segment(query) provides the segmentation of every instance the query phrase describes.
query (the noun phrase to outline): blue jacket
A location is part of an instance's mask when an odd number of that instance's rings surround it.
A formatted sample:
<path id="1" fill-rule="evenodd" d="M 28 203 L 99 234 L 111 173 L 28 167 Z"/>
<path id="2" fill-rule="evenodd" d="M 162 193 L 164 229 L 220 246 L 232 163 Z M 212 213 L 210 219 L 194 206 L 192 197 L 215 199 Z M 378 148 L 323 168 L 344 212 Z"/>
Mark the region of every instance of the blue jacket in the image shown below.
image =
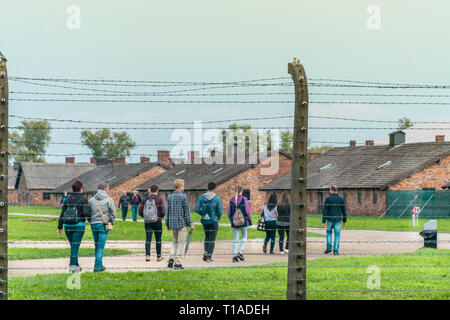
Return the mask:
<path id="1" fill-rule="evenodd" d="M 325 199 L 324 208 L 322 221 L 324 224 L 327 220 L 329 221 L 336 222 L 343 221 L 345 224 L 347 221 L 347 212 L 346 207 L 345 200 L 337 194 L 332 194 Z"/>
<path id="2" fill-rule="evenodd" d="M 205 225 L 210 224 L 217 223 L 220 219 L 222 215 L 223 211 L 222 201 L 218 196 L 213 193 L 206 193 L 200 197 L 197 202 L 196 206 L 194 210 L 202 216 L 201 223 Z"/>

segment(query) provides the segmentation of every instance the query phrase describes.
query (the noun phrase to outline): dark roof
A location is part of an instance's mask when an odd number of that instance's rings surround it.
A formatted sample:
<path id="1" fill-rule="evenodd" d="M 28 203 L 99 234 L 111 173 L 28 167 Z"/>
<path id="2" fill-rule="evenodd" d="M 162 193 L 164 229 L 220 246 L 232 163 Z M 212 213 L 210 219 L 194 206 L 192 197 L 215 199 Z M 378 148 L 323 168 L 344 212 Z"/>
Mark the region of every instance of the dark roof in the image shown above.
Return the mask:
<path id="1" fill-rule="evenodd" d="M 324 189 L 336 184 L 339 188 L 372 188 L 383 189 L 407 177 L 411 174 L 429 166 L 450 154 L 450 142 L 432 142 L 427 143 L 402 144 L 394 147 L 384 146 L 342 147 L 332 149 L 315 159 L 308 162 L 307 189 Z M 280 190 L 290 190 L 291 180 L 291 174 L 286 174 L 259 189 L 265 191 Z"/>
<path id="2" fill-rule="evenodd" d="M 17 176 L 17 174 L 18 170 L 14 170 L 14 168 L 12 167 L 8 167 L 8 189 L 12 190 L 15 189 L 16 182 Z"/>
<path id="3" fill-rule="evenodd" d="M 52 189 L 68 181 L 81 174 L 89 171 L 95 168 L 95 165 L 87 163 L 77 163 L 73 164 L 59 163 L 40 163 L 20 162 L 19 173 L 18 179 L 25 178 L 25 181 L 27 189 Z"/>
<path id="4" fill-rule="evenodd" d="M 111 188 L 125 181 L 134 177 L 147 170 L 156 166 L 161 166 L 168 169 L 166 165 L 156 162 L 151 163 L 117 164 L 113 165 L 99 165 L 95 167 L 95 169 L 77 176 L 52 190 L 52 193 L 59 193 L 70 192 L 72 191 L 71 186 L 74 182 L 78 180 L 82 182 L 84 192 L 92 193 L 97 191 L 97 187 L 100 182 L 107 182 Z"/>
<path id="5" fill-rule="evenodd" d="M 205 163 L 199 164 L 193 164 L 181 164 L 154 178 L 144 183 L 137 188 L 138 190 L 143 191 L 147 190 L 152 185 L 158 185 L 160 191 L 170 191 L 174 190 L 173 184 L 176 179 L 181 179 L 185 180 L 185 190 L 206 190 L 208 182 L 214 182 L 219 185 L 227 181 L 241 173 L 251 168 L 255 167 L 255 164 L 209 164 Z M 280 154 L 285 156 L 291 158 L 290 154 L 279 151 Z M 259 160 L 264 160 L 266 155 Z"/>
<path id="6" fill-rule="evenodd" d="M 240 173 L 250 168 L 255 165 L 244 164 L 240 165 L 228 164 L 181 164 L 142 184 L 136 189 L 144 191 L 148 189 L 152 185 L 158 185 L 160 191 L 169 191 L 174 190 L 173 184 L 176 179 L 181 179 L 185 180 L 185 190 L 206 190 L 207 184 L 212 181 L 219 185 L 224 182 L 227 181 Z"/>

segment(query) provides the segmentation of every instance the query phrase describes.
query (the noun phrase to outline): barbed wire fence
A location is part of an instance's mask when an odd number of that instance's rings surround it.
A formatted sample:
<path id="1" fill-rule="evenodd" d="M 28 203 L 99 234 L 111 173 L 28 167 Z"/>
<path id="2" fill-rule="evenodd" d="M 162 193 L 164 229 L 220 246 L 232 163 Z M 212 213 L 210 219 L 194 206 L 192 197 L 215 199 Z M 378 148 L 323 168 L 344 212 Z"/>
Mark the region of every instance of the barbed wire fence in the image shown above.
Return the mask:
<path id="1" fill-rule="evenodd" d="M 66 296 L 96 298 L 105 296 L 111 298 L 121 297 L 192 298 L 208 299 L 212 297 L 246 299 L 255 297 L 280 298 L 299 294 L 299 289 L 285 288 L 290 281 L 307 289 L 304 293 L 318 298 L 338 294 L 361 298 L 372 297 L 431 297 L 435 294 L 448 298 L 450 290 L 448 272 L 450 267 L 449 252 L 435 251 L 416 251 L 424 241 L 411 235 L 396 240 L 374 239 L 341 240 L 344 251 L 341 255 L 353 259 L 345 264 L 338 259 L 306 263 L 306 257 L 322 257 L 324 241 L 313 237 L 306 238 L 306 214 L 302 217 L 305 224 L 303 244 L 291 238 L 283 243 L 290 245 L 289 254 L 297 263 L 287 263 L 286 255 L 267 255 L 260 250 L 265 240 L 255 233 L 247 240 L 246 265 L 232 265 L 231 260 L 231 247 L 234 240 L 227 239 L 231 234 L 227 226 L 221 225 L 223 237 L 217 240 L 215 257 L 222 265 L 192 263 L 183 273 L 154 271 L 167 271 L 167 266 L 160 264 L 145 265 L 142 253 L 130 252 L 125 256 L 130 262 L 124 261 L 109 267 L 110 275 L 82 274 L 83 289 L 73 290 L 66 287 L 67 277 L 60 274 L 68 269 L 55 261 L 62 255 L 51 253 L 8 253 L 7 249 L 0 251 L 0 261 L 19 262 L 12 265 L 0 266 L 0 285 L 10 284 L 6 295 L 31 299 L 37 296 L 59 298 Z M 292 104 L 299 100 L 241 100 L 247 96 L 266 96 L 295 95 L 291 92 L 216 92 L 224 89 L 243 88 L 247 89 L 276 88 L 292 90 L 291 77 L 280 77 L 222 82 L 79 79 L 31 77 L 9 77 L 10 81 L 30 86 L 52 88 L 51 92 L 10 90 L 11 99 L 4 92 L 6 107 L 8 102 L 27 102 L 159 104 L 173 103 L 190 105 L 195 104 Z M 39 209 L 24 217 L 16 215 L 0 215 L 10 221 L 10 228 L 5 220 L 0 220 L 3 231 L 0 246 L 11 249 L 36 248 L 43 249 L 68 248 L 67 243 L 49 234 L 57 228 L 30 226 L 26 221 L 40 217 Z M 54 123 L 72 123 L 80 126 L 50 128 L 56 130 L 95 130 L 99 129 L 148 131 L 186 129 L 191 122 L 139 122 L 97 121 L 36 117 L 13 114 L 9 118 L 19 120 L 44 120 Z M 446 94 L 426 94 L 355 92 L 310 92 L 311 96 L 399 98 L 431 98 L 437 101 L 404 101 L 340 100 L 308 101 L 308 104 L 365 105 L 449 106 L 450 102 L 440 100 L 450 96 Z M 310 79 L 308 86 L 314 88 L 370 90 L 448 90 L 450 85 L 405 84 L 335 79 Z M 377 127 L 337 126 L 307 126 L 304 131 L 317 130 L 395 130 L 397 121 L 308 115 L 310 119 L 373 123 Z M 130 228 L 125 224 L 119 224 L 111 233 L 111 246 L 131 248 L 143 247 L 145 231 L 142 226 Z M 271 117 L 254 117 L 203 121 L 207 129 L 225 130 L 229 128 L 220 124 L 280 119 L 294 119 L 294 115 Z M 398 257 L 399 251 L 409 258 L 398 263 L 380 258 L 374 273 L 367 273 L 374 265 L 357 257 Z M 201 240 L 196 238 L 186 257 L 200 260 L 204 254 Z M 413 122 L 438 125 L 432 128 L 409 128 L 413 130 L 450 130 L 450 120 Z M 294 130 L 293 125 L 251 127 L 256 130 Z M 87 156 L 91 153 L 74 152 L 61 154 L 43 153 L 37 155 L 61 157 Z M 131 91 L 115 90 L 110 87 L 153 88 L 159 91 Z M 313 140 L 309 142 L 333 145 L 348 145 L 343 141 Z M 168 147 L 180 144 L 146 143 L 135 147 Z M 17 274 L 43 274 L 35 277 L 7 277 L 7 271 Z M 78 146 L 83 144 L 73 141 L 57 141 L 50 144 Z M 291 208 L 307 207 L 305 201 L 291 201 Z M 382 282 L 384 287 L 366 285 L 371 278 Z M 436 242 L 448 248 L 450 238 L 444 237 Z M 144 272 L 143 277 L 137 279 L 126 271 Z M 7 136 L 8 129 L 22 129 L 16 125 L 9 126 L 6 122 L 3 129 Z M 94 241 L 88 237 L 82 243 L 89 248 L 93 247 Z M 302 277 L 289 277 L 291 270 L 304 273 Z M 187 282 L 197 284 L 190 291 L 182 288 Z M 100 97 L 95 99 L 75 98 L 58 98 L 58 96 Z M 131 155 L 158 156 L 150 152 L 138 152 Z M 448 183 L 448 177 L 444 176 L 430 179 Z M 384 226 L 381 230 L 398 231 L 404 229 Z M 200 97 L 195 100 L 177 99 L 173 97 Z M 449 233 L 449 226 L 438 229 L 443 233 Z M 167 252 L 169 237 L 162 240 Z M 2 182 L 14 177 L 4 173 Z M 58 217 L 51 218 L 41 214 L 53 224 Z M 12 156 L 28 155 L 23 152 L 8 154 Z M 448 219 L 447 214 L 433 218 Z M 403 272 L 410 269 L 417 270 L 412 274 Z M 213 284 L 211 290 L 201 283 Z M 168 98 L 150 100 L 151 96 Z M 240 97 L 239 100 L 228 100 L 228 97 Z M 3 237 L 10 231 L 10 239 Z M 2 201 L 6 205 L 5 195 L 4 191 Z M 32 176 L 28 178 L 53 178 Z M 60 273 L 58 278 L 51 273 Z M 84 124 L 95 124 L 91 128 Z"/>

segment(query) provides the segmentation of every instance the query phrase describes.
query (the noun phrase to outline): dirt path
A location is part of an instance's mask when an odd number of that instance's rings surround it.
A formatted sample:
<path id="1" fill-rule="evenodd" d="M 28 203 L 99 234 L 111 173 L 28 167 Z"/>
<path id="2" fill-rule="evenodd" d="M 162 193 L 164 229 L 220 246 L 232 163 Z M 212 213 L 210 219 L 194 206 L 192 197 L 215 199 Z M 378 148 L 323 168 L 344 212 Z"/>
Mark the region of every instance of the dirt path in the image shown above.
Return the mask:
<path id="1" fill-rule="evenodd" d="M 370 255 L 393 254 L 413 252 L 423 246 L 423 240 L 416 232 L 396 232 L 361 230 L 343 230 L 341 234 L 340 256 L 359 256 Z M 61 273 L 67 273 L 68 258 L 59 258 L 57 259 L 17 260 L 9 262 L 9 276 L 30 276 L 38 274 Z M 195 268 L 233 266 L 238 266 L 231 262 L 231 240 L 217 242 L 213 263 L 202 262 L 203 246 L 202 242 L 192 242 L 188 255 L 182 263 L 187 268 Z M 114 272 L 141 271 L 150 271 L 166 267 L 167 261 L 157 262 L 153 255 L 151 262 L 145 262 L 144 253 L 104 258 L 104 264 L 109 271 Z M 237 265 L 244 266 L 276 262 L 287 262 L 287 255 L 278 253 L 278 242 L 275 248 L 276 255 L 262 254 L 262 239 L 250 239 L 247 244 L 245 252 L 247 260 Z M 69 248 L 68 242 L 58 241 L 17 241 L 9 244 L 9 248 Z M 325 245 L 325 238 L 308 238 L 307 249 L 309 259 L 324 257 L 323 252 Z M 126 249 L 138 252 L 144 252 L 144 241 L 108 241 L 107 248 L 117 248 Z M 450 249 L 450 234 L 438 234 L 438 247 L 444 249 Z M 79 258 L 80 265 L 84 268 L 83 272 L 92 272 L 94 257 Z M 170 250 L 170 242 L 163 242 L 163 254 L 167 255 Z M 325 230 L 316 228 L 308 228 L 309 231 L 325 234 Z M 86 241 L 81 245 L 86 248 L 93 247 L 92 241 Z M 154 255 L 154 242 L 152 251 Z"/>

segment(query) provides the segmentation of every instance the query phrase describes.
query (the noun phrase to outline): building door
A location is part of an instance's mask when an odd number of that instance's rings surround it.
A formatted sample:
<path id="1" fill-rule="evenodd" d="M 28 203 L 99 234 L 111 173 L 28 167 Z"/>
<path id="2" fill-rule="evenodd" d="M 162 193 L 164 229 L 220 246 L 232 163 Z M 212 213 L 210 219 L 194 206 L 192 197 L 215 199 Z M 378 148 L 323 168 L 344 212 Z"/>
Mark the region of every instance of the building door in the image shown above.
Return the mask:
<path id="1" fill-rule="evenodd" d="M 323 214 L 323 209 L 324 205 L 323 200 L 323 191 L 318 191 L 318 212 L 319 214 Z"/>

